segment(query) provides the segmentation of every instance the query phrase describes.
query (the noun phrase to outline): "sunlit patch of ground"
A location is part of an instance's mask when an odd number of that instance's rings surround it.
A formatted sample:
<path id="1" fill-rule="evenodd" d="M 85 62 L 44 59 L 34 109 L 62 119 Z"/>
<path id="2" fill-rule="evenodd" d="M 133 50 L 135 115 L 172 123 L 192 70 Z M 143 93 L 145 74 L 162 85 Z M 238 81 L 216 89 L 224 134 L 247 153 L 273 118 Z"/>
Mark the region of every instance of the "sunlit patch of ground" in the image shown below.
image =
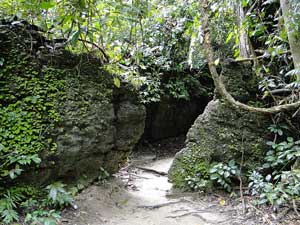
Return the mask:
<path id="1" fill-rule="evenodd" d="M 189 225 L 222 224 L 260 224 L 250 218 L 245 222 L 238 212 L 239 208 L 231 206 L 230 202 L 225 201 L 225 205 L 220 204 L 221 196 L 204 196 L 199 194 L 179 193 L 177 194 L 171 191 L 171 185 L 168 181 L 166 176 L 155 173 L 155 171 L 162 174 L 167 173 L 173 158 L 165 158 L 154 161 L 155 156 L 151 155 L 142 155 L 133 159 L 130 165 L 122 169 L 114 178 L 104 185 L 94 185 L 86 189 L 77 196 L 77 203 L 80 209 L 67 211 L 64 216 L 64 224 L 75 225 L 177 225 Z"/>

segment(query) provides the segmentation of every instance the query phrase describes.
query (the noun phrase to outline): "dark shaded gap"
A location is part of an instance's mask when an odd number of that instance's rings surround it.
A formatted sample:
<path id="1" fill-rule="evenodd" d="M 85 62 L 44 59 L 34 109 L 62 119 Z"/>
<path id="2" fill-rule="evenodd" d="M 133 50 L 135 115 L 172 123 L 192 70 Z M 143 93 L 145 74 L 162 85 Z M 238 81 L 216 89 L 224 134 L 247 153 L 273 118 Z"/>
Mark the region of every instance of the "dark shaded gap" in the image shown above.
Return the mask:
<path id="1" fill-rule="evenodd" d="M 197 117 L 203 112 L 206 106 L 210 100 L 209 97 L 199 97 L 201 98 L 196 98 L 189 101 L 181 100 L 168 99 L 164 99 L 160 102 L 147 105 L 146 109 L 147 113 L 145 126 L 145 130 L 143 136 L 141 140 L 144 141 L 153 142 L 168 138 L 180 136 L 186 134 L 194 122 Z"/>

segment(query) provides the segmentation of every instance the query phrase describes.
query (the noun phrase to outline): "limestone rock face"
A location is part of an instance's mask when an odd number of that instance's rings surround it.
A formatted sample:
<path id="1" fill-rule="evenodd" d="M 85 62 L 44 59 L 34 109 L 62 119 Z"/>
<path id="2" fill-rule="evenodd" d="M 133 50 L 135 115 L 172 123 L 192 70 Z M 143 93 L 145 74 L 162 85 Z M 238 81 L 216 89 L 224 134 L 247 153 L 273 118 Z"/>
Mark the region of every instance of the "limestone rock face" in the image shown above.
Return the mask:
<path id="1" fill-rule="evenodd" d="M 266 140 L 267 129 L 271 122 L 268 117 L 244 111 L 240 111 L 232 108 L 221 100 L 216 98 L 209 103 L 203 113 L 197 118 L 187 135 L 186 142 L 186 147 L 177 154 L 169 171 L 169 179 L 176 186 L 181 188 L 185 186 L 187 177 L 197 177 L 208 178 L 208 171 L 211 164 L 218 162 L 227 162 L 233 158 L 237 163 L 241 163 L 242 154 L 244 154 L 244 168 L 247 169 L 253 168 L 263 159 Z M 244 66 L 237 66 L 236 70 L 231 70 L 232 66 L 226 70 L 225 80 L 232 80 L 243 81 L 243 79 L 236 78 L 236 76 L 250 76 L 245 71 Z M 240 92 L 239 96 L 240 100 L 248 99 L 251 94 L 245 87 L 246 83 L 242 82 L 228 89 L 235 94 Z M 231 82 L 226 82 L 227 86 Z M 233 71 L 234 73 L 227 73 Z"/>
<path id="2" fill-rule="evenodd" d="M 230 63 L 222 66 L 222 70 L 221 75 L 223 81 L 226 87 L 228 92 L 237 100 L 245 103 L 251 100 L 255 101 L 255 99 L 258 87 L 258 81 L 257 76 L 253 73 L 251 65 L 247 64 L 239 63 Z M 219 96 L 217 92 L 215 97 L 219 98 Z"/>
<path id="3" fill-rule="evenodd" d="M 98 177 L 103 168 L 110 173 L 116 172 L 123 164 L 140 138 L 144 131 L 146 112 L 145 107 L 138 102 L 137 95 L 129 85 L 123 84 L 117 89 L 113 83 L 113 76 L 104 69 L 101 59 L 86 53 L 76 54 L 66 50 L 60 45 L 54 41 L 50 41 L 27 25 L 9 22 L 2 25 L 2 21 L 0 27 L 0 41 L 1 59 L 5 61 L 4 67 L 0 66 L 0 108 L 6 125 L 4 129 L 9 130 L 8 135 L 4 132 L 0 133 L 0 141 L 8 143 L 9 151 L 14 151 L 13 148 L 21 149 L 18 156 L 25 158 L 34 155 L 41 159 L 41 163 L 27 165 L 22 168 L 22 175 L 20 179 L 26 183 L 45 184 L 59 179 L 66 183 L 76 183 L 79 179 L 92 180 Z M 10 122 L 10 115 L 19 115 L 17 122 Z M 9 131 L 10 126 L 17 130 L 19 135 L 14 135 L 14 131 Z M 9 140 L 9 134 L 14 141 Z M 1 84 L 6 84 L 3 89 Z"/>
<path id="4" fill-rule="evenodd" d="M 60 110 L 63 119 L 55 129 L 56 133 L 53 134 L 57 147 L 55 154 L 45 158 L 43 179 L 63 178 L 65 182 L 73 182 L 79 179 L 91 180 L 99 176 L 101 167 L 110 173 L 118 172 L 116 171 L 124 164 L 135 145 L 139 140 L 144 131 L 146 112 L 145 107 L 137 102 L 130 94 L 130 90 L 128 90 L 128 96 L 124 95 L 122 99 L 117 98 L 103 100 L 99 95 L 104 94 L 96 88 L 100 88 L 97 81 L 87 79 L 74 88 L 70 93 L 78 92 L 75 98 L 69 95 L 66 101 L 63 102 Z"/>

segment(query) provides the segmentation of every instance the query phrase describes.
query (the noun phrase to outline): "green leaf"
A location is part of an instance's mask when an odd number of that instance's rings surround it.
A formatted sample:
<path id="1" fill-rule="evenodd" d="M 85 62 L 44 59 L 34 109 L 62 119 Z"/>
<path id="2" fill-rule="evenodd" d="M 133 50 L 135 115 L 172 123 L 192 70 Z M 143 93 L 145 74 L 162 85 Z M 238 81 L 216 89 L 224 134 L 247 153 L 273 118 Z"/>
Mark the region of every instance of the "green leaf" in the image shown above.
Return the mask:
<path id="1" fill-rule="evenodd" d="M 40 164 L 41 163 L 41 159 L 39 158 L 37 154 L 36 154 L 32 156 L 32 160 L 37 164 Z"/>
<path id="2" fill-rule="evenodd" d="M 225 44 L 229 44 L 228 43 L 232 38 L 234 34 L 233 32 L 230 32 L 225 42 Z"/>
<path id="3" fill-rule="evenodd" d="M 230 174 L 227 170 L 224 174 L 224 177 L 227 178 L 231 175 Z"/>
<path id="4" fill-rule="evenodd" d="M 81 33 L 81 30 L 78 30 L 74 32 L 70 37 L 68 41 L 71 45 L 75 45 L 77 42 Z"/>
<path id="5" fill-rule="evenodd" d="M 214 63 L 217 67 L 218 66 L 220 62 L 220 58 L 219 58 L 215 60 Z"/>
<path id="6" fill-rule="evenodd" d="M 53 2 L 43 2 L 41 3 L 40 4 L 40 8 L 43 9 L 47 10 L 54 7 L 55 5 L 55 3 Z"/>
<path id="7" fill-rule="evenodd" d="M 48 218 L 46 218 L 44 222 L 44 225 L 57 225 L 57 222 L 55 220 Z"/>
<path id="8" fill-rule="evenodd" d="M 217 172 L 217 168 L 214 167 L 210 169 L 210 173 L 214 173 Z"/>
<path id="9" fill-rule="evenodd" d="M 234 160 L 230 160 L 228 164 L 230 166 L 228 167 L 232 167 L 231 168 L 235 166 L 235 161 Z"/>
<path id="10" fill-rule="evenodd" d="M 7 209 L 2 212 L 1 213 L 2 219 L 3 217 L 3 222 L 6 224 L 10 224 L 14 221 L 16 221 L 20 218 L 19 217 L 16 211 L 12 209 Z"/>
<path id="11" fill-rule="evenodd" d="M 85 0 L 79 0 L 79 4 L 82 9 L 85 8 Z"/>
<path id="12" fill-rule="evenodd" d="M 5 61 L 4 58 L 0 57 L 0 66 L 3 66 Z"/>
<path id="13" fill-rule="evenodd" d="M 120 88 L 121 84 L 120 79 L 119 79 L 115 77 L 114 78 L 114 85 L 119 88 Z"/>
<path id="14" fill-rule="evenodd" d="M 215 174 L 213 174 L 210 176 L 211 180 L 215 180 L 219 178 L 219 175 Z"/>
<path id="15" fill-rule="evenodd" d="M 49 198 L 53 200 L 51 201 L 56 201 L 57 195 L 57 189 L 55 188 L 51 188 L 49 194 Z"/>

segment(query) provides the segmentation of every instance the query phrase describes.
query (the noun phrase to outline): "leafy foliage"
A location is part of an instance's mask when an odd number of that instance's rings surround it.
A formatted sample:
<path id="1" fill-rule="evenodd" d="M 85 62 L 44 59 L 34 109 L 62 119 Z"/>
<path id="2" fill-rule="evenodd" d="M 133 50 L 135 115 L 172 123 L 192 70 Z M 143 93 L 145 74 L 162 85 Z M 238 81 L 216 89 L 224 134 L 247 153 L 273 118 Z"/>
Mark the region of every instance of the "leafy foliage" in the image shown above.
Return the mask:
<path id="1" fill-rule="evenodd" d="M 100 167 L 100 175 L 98 177 L 99 182 L 102 183 L 106 183 L 108 179 L 111 175 L 108 173 L 110 172 L 108 172 L 102 167 Z"/>
<path id="2" fill-rule="evenodd" d="M 26 186 L 12 187 L 5 191 L 0 193 L 0 216 L 2 219 L 4 224 L 11 224 L 12 222 L 19 221 L 20 214 L 24 216 L 25 218 L 24 222 L 32 224 L 45 224 L 57 225 L 60 217 L 58 212 L 55 210 L 58 206 L 60 208 L 67 205 L 71 204 L 73 201 L 72 195 L 63 188 L 66 186 L 59 182 L 57 182 L 47 186 L 43 191 L 34 187 Z M 48 198 L 44 197 L 48 194 Z"/>
<path id="3" fill-rule="evenodd" d="M 192 0 L 159 1 L 137 0 L 128 1 L 108 0 L 50 0 L 46 1 L 26 0 L 15 1 L 11 0 L 1 0 L 0 5 L 0 17 L 4 19 L 1 24 L 9 19 L 13 24 L 22 28 L 29 26 L 36 32 L 43 32 L 52 43 L 44 46 L 48 52 L 54 53 L 58 48 L 67 48 L 76 53 L 88 52 L 98 57 L 113 76 L 113 84 L 120 88 L 122 81 L 130 83 L 139 91 L 141 103 L 158 102 L 164 96 L 188 101 L 200 90 L 204 96 L 210 90 L 202 85 L 196 71 L 206 75 L 206 61 L 203 56 L 202 42 L 201 17 L 198 10 L 198 1 Z M 5 224 L 18 220 L 18 207 L 39 209 L 26 215 L 26 222 L 50 224 L 54 224 L 58 217 L 55 211 L 46 212 L 38 207 L 41 199 L 32 197 L 29 191 L 15 186 L 16 190 L 10 189 L 28 168 L 40 165 L 42 152 L 46 155 L 55 152 L 56 146 L 52 139 L 47 137 L 48 133 L 60 119 L 57 109 L 57 99 L 64 99 L 66 71 L 39 64 L 32 56 L 34 41 L 25 40 L 32 46 L 31 50 L 21 51 L 22 43 L 10 53 L 1 48 L 0 65 L 0 182 L 0 214 Z M 240 29 L 244 29 L 249 36 L 253 51 L 252 56 L 260 62 L 254 67 L 261 80 L 259 88 L 264 98 L 269 96 L 273 99 L 266 104 L 275 104 L 294 101 L 298 96 L 299 83 L 297 79 L 299 68 L 293 68 L 288 42 L 288 35 L 283 23 L 278 1 L 268 0 L 259 1 L 245 0 L 235 2 L 241 4 L 245 14 L 242 28 L 236 26 L 237 22 L 235 6 L 232 1 L 220 0 L 210 2 L 213 45 L 218 64 L 228 57 L 239 58 Z M 261 203 L 282 204 L 299 197 L 299 171 L 291 166 L 300 159 L 299 142 L 288 136 L 286 141 L 277 143 L 278 139 L 268 143 L 271 148 L 267 153 L 264 164 L 260 171 L 255 171 L 249 176 L 252 194 L 259 196 Z M 187 187 L 192 190 L 201 190 L 212 184 L 221 185 L 226 191 L 232 191 L 231 186 L 238 175 L 238 166 L 233 160 L 226 163 L 219 163 L 212 166 L 204 165 L 189 165 L 184 178 Z M 60 182 L 47 186 L 50 196 L 41 204 L 46 207 L 60 207 L 72 203 L 71 196 Z M 291 26 L 297 36 L 300 28 L 298 15 L 292 21 Z M 273 95 L 272 90 L 287 89 L 291 97 Z M 273 125 L 270 131 L 283 138 L 283 129 Z M 299 10 L 299 4 L 292 0 L 293 10 Z M 35 51 L 37 59 L 42 48 Z M 10 31 L 15 40 L 19 37 Z M 102 170 L 103 179 L 108 175 Z M 3 46 L 11 41 L 4 40 Z"/>
<path id="4" fill-rule="evenodd" d="M 268 203 L 272 205 L 280 206 L 285 203 L 289 203 L 293 200 L 299 199 L 300 191 L 300 187 L 299 183 L 300 179 L 300 170 L 291 170 L 289 171 L 284 171 L 280 172 L 275 176 L 268 175 L 265 177 L 261 174 L 257 172 L 253 171 L 249 177 L 250 181 L 249 186 L 251 189 L 251 194 L 258 197 L 257 204 L 263 204 Z"/>
<path id="5" fill-rule="evenodd" d="M 231 189 L 232 183 L 232 178 L 236 177 L 239 173 L 239 169 L 234 160 L 231 160 L 227 163 L 229 164 L 219 163 L 213 166 L 210 170 L 210 179 L 217 182 L 219 184 L 226 190 L 229 192 L 231 192 L 232 188 Z"/>
<path id="6" fill-rule="evenodd" d="M 64 189 L 65 185 L 59 182 L 54 182 L 56 183 L 51 184 L 46 187 L 46 191 L 47 189 L 49 193 L 48 196 L 48 204 L 58 207 L 57 206 L 63 207 L 61 206 L 70 205 L 68 204 L 72 203 L 73 199 L 69 193 Z"/>
<path id="7" fill-rule="evenodd" d="M 286 141 L 281 142 L 277 144 L 275 141 L 266 143 L 272 148 L 266 153 L 265 162 L 258 171 L 252 171 L 249 176 L 249 185 L 250 191 L 253 196 L 257 196 L 258 200 L 257 201 L 258 204 L 263 204 L 267 203 L 278 206 L 291 202 L 294 200 L 299 199 L 300 195 L 300 187 L 299 183 L 300 175 L 300 171 L 296 166 L 294 169 L 295 162 L 300 158 L 300 146 L 299 148 L 300 141 L 294 141 L 293 137 L 288 137 Z M 269 129 L 276 135 L 283 135 L 282 129 L 278 126 L 272 125 Z"/>
<path id="8" fill-rule="evenodd" d="M 234 179 L 237 179 L 240 171 L 238 166 L 234 160 L 231 160 L 227 163 L 217 163 L 210 166 L 205 164 L 201 164 L 195 165 L 193 169 L 194 171 L 185 177 L 185 183 L 186 187 L 190 190 L 197 191 L 202 191 L 210 189 L 214 185 L 218 185 L 222 187 L 225 191 L 232 192 L 232 186 L 234 183 Z"/>
<path id="9" fill-rule="evenodd" d="M 267 163 L 263 164 L 265 168 L 275 168 L 279 166 L 288 166 L 286 165 L 293 163 L 299 156 L 300 158 L 300 141 L 294 141 L 293 137 L 289 137 L 288 136 L 287 141 L 281 142 L 277 144 L 273 142 L 268 142 L 267 144 L 271 146 L 272 149 L 268 151 L 266 156 L 265 159 Z"/>
<path id="10" fill-rule="evenodd" d="M 1 106 L 0 113 L 1 128 L 0 129 L 0 167 L 1 171 L 0 182 L 8 176 L 13 179 L 20 175 L 26 166 L 33 164 L 38 164 L 42 161 L 39 157 L 40 152 L 48 148 L 50 152 L 55 150 L 56 146 L 51 139 L 47 139 L 44 134 L 54 127 L 54 123 L 59 122 L 59 116 L 56 110 L 57 105 L 57 101 L 62 95 L 64 87 L 64 80 L 62 79 L 63 71 L 45 68 L 40 71 L 35 69 L 36 65 L 33 64 L 21 54 L 17 51 L 12 51 L 6 58 L 6 62 L 0 72 L 0 78 L 4 85 L 1 90 L 0 101 Z M 8 85 L 14 84 L 13 88 Z M 42 74 L 43 78 L 37 76 Z"/>
<path id="11" fill-rule="evenodd" d="M 14 43 L 20 36 L 15 36 L 13 32 L 6 29 L 1 30 L 0 46 L 2 53 L 3 64 L 0 69 L 0 81 L 1 85 L 0 94 L 0 182 L 1 186 L 0 191 L 0 217 L 4 224 L 10 224 L 18 220 L 24 216 L 33 215 L 29 220 L 33 224 L 54 224 L 53 220 L 46 216 L 46 211 L 59 205 L 67 205 L 67 201 L 62 194 L 57 198 L 58 204 L 46 204 L 45 196 L 47 196 L 46 191 L 37 189 L 33 187 L 23 187 L 22 182 L 24 178 L 23 173 L 38 167 L 42 159 L 41 155 L 46 156 L 56 152 L 56 145 L 49 134 L 56 124 L 61 120 L 58 111 L 58 101 L 63 100 L 65 91 L 65 78 L 66 72 L 60 69 L 54 68 L 49 66 L 41 65 L 39 61 L 26 52 L 24 45 Z M 44 219 L 38 219 L 38 212 L 44 213 Z"/>

